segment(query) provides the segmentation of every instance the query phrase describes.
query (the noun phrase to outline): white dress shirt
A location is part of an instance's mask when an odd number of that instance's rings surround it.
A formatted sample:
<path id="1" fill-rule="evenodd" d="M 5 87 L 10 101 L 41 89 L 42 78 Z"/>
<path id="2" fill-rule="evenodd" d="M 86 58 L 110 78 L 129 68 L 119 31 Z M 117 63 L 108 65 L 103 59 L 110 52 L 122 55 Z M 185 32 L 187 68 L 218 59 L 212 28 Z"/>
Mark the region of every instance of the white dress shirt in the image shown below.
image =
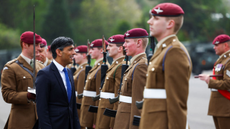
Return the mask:
<path id="1" fill-rule="evenodd" d="M 54 64 L 57 68 L 60 74 L 65 87 L 67 93 L 67 88 L 66 83 L 65 74 L 63 70 L 64 70 L 64 67 L 61 65 L 54 59 L 53 62 Z M 67 68 L 66 67 L 66 69 L 67 69 Z M 71 84 L 71 83 L 70 82 L 70 84 Z M 71 87 L 72 87 L 72 86 L 71 85 Z"/>

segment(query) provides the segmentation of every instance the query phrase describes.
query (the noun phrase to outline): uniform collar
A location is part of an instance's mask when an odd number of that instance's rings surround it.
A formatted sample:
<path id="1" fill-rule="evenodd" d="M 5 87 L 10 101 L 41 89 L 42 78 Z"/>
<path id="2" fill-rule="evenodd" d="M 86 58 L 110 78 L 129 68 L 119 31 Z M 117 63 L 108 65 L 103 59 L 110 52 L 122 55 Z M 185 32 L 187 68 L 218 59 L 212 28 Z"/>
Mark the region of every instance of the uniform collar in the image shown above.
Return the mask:
<path id="1" fill-rule="evenodd" d="M 99 62 L 103 60 L 103 58 L 99 58 L 101 59 L 96 60 L 94 65 L 98 64 Z"/>
<path id="2" fill-rule="evenodd" d="M 159 48 L 163 43 L 164 42 L 168 39 L 177 35 L 174 34 L 172 35 L 170 35 L 164 38 L 158 42 L 156 47 Z"/>
<path id="3" fill-rule="evenodd" d="M 130 62 L 132 65 L 132 63 L 135 59 L 141 55 L 145 54 L 145 52 L 138 54 L 131 58 Z"/>
<path id="4" fill-rule="evenodd" d="M 84 68 L 84 65 L 87 65 L 87 62 L 83 63 L 82 64 L 78 66 L 78 69 Z"/>
<path id="5" fill-rule="evenodd" d="M 29 58 L 25 56 L 21 53 L 21 57 L 30 65 L 31 59 L 29 59 Z"/>
<path id="6" fill-rule="evenodd" d="M 48 63 L 48 58 L 46 56 L 46 61 L 43 63 L 46 67 Z"/>
<path id="7" fill-rule="evenodd" d="M 125 57 L 126 56 L 122 56 L 118 58 L 112 62 L 112 64 L 119 60 L 120 59 Z"/>

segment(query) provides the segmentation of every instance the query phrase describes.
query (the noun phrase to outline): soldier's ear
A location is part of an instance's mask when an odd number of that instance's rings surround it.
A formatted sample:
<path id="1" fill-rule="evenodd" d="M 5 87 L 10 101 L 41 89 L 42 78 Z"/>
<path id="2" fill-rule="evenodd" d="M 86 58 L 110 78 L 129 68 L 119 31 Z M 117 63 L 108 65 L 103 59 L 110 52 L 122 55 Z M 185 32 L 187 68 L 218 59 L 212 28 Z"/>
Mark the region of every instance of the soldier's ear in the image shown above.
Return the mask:
<path id="1" fill-rule="evenodd" d="M 171 19 L 172 20 L 168 20 L 167 28 L 170 29 L 174 27 L 175 25 L 175 21 Z"/>

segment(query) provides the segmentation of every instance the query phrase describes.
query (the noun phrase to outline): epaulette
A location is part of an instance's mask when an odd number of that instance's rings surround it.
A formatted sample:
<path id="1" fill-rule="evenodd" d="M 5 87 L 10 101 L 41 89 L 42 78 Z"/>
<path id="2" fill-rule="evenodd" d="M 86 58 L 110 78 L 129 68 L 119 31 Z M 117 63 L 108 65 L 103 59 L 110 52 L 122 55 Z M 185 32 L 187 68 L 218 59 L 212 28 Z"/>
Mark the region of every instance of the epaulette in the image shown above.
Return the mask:
<path id="1" fill-rule="evenodd" d="M 10 64 L 14 63 L 17 59 L 17 58 L 14 59 L 9 61 L 5 64 Z"/>

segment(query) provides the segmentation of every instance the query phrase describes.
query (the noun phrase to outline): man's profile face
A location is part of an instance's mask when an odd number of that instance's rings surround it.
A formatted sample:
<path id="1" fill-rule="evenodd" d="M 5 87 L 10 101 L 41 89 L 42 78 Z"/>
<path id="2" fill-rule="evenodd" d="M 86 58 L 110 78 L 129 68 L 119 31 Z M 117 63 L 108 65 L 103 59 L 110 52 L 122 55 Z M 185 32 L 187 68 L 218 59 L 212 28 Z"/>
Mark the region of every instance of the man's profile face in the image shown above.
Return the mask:
<path id="1" fill-rule="evenodd" d="M 225 54 L 225 43 L 221 43 L 221 44 L 214 45 L 214 49 L 216 53 L 216 55 L 220 55 L 219 56 L 223 54 L 224 52 Z"/>
<path id="2" fill-rule="evenodd" d="M 100 56 L 101 52 L 101 49 L 96 48 L 98 47 L 92 47 L 94 48 L 90 48 L 89 52 L 91 56 L 92 59 L 96 59 Z"/>
<path id="3" fill-rule="evenodd" d="M 74 50 L 74 46 L 72 45 L 68 46 L 67 46 L 62 50 L 61 55 L 61 59 L 62 63 L 67 65 L 72 63 L 74 58 L 75 53 L 76 54 Z"/>
<path id="4" fill-rule="evenodd" d="M 137 42 L 133 39 L 125 39 L 125 43 L 123 44 L 123 48 L 124 47 L 126 51 L 126 55 L 128 56 L 132 56 L 133 57 L 135 55 L 137 47 Z"/>
<path id="5" fill-rule="evenodd" d="M 118 45 L 111 43 L 109 43 L 107 47 L 108 52 L 110 57 L 112 57 L 112 58 L 116 56 L 118 52 L 119 47 L 116 46 Z"/>
<path id="6" fill-rule="evenodd" d="M 152 36 L 156 37 L 156 38 L 160 37 L 161 39 L 161 36 L 165 33 L 167 26 L 167 22 L 165 17 L 156 16 L 152 16 L 147 22 L 149 24 L 150 34 Z"/>
<path id="7" fill-rule="evenodd" d="M 80 65 L 81 64 L 83 59 L 83 55 L 81 53 L 77 53 L 74 55 L 75 63 Z"/>
<path id="8" fill-rule="evenodd" d="M 45 47 L 41 48 L 39 51 L 39 55 L 40 53 L 39 57 L 36 57 L 37 59 L 44 63 L 46 61 L 47 53 L 47 52 Z"/>

